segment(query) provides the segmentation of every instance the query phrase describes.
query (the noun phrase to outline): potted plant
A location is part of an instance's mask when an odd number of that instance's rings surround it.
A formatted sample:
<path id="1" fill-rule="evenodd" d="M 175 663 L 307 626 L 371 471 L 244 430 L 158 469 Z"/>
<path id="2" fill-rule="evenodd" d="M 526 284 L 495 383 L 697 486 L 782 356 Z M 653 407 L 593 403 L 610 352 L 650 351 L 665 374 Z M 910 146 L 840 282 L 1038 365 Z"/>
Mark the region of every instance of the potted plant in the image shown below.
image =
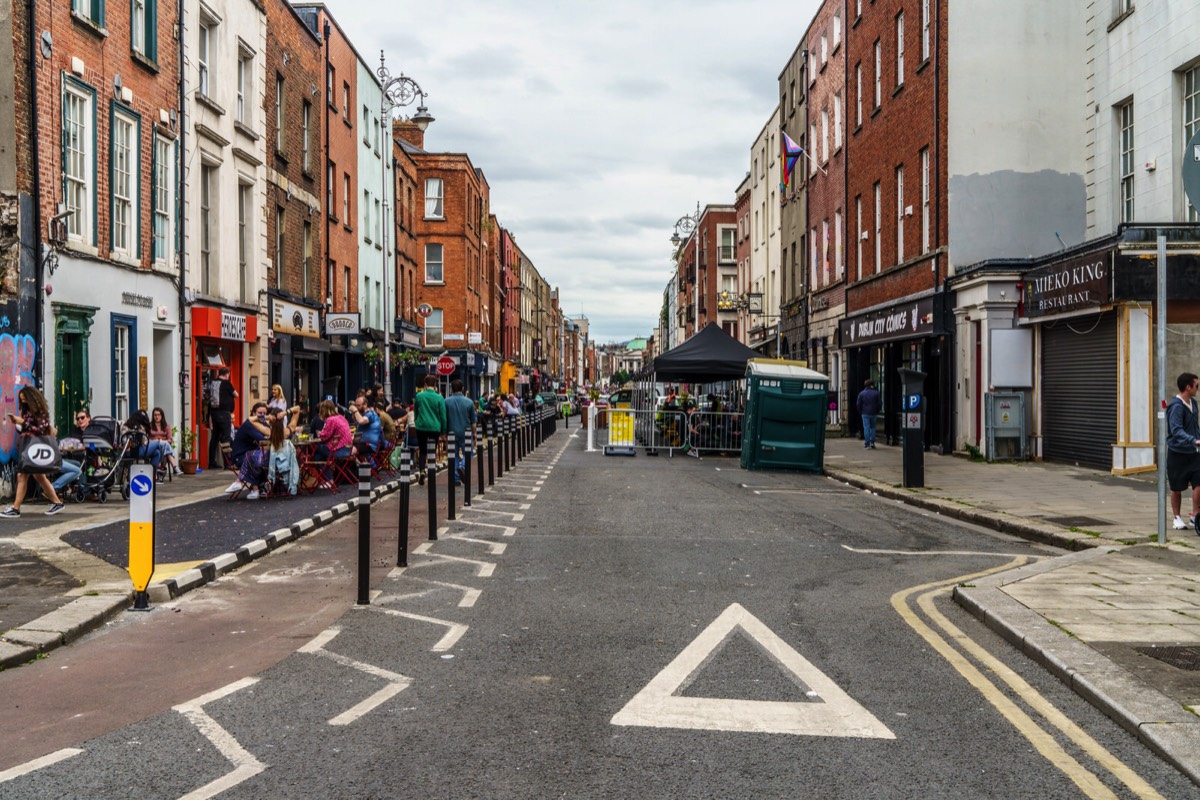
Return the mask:
<path id="1" fill-rule="evenodd" d="M 184 474 L 193 475 L 197 472 L 199 462 L 195 455 L 196 432 L 187 428 L 181 428 L 179 432 L 179 465 Z"/>
<path id="2" fill-rule="evenodd" d="M 383 357 L 383 353 L 378 348 L 373 347 L 366 349 L 363 353 L 363 359 L 366 364 L 370 365 L 374 365 L 382 361 Z"/>

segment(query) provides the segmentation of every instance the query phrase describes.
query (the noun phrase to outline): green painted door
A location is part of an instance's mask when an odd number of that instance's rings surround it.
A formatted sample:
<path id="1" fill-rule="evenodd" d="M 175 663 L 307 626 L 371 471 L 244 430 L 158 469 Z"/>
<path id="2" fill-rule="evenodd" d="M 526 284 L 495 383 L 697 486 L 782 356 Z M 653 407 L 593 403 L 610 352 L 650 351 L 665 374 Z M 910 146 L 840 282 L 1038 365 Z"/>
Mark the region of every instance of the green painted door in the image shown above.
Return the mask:
<path id="1" fill-rule="evenodd" d="M 74 424 L 74 412 L 87 404 L 88 388 L 86 384 L 85 351 L 83 344 L 83 337 L 77 334 L 65 334 L 60 337 L 59 346 L 57 401 L 55 405 L 56 413 L 56 423 L 63 436 Z"/>

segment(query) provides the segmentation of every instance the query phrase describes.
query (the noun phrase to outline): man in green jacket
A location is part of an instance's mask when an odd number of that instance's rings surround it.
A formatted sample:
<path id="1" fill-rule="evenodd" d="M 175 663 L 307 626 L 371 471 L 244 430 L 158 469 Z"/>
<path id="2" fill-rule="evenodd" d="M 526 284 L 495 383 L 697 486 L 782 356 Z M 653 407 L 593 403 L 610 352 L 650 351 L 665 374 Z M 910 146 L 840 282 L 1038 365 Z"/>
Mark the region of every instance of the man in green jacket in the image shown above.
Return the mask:
<path id="1" fill-rule="evenodd" d="M 416 431 L 418 446 L 417 460 L 418 482 L 424 484 L 429 442 L 433 441 L 435 445 L 447 431 L 447 417 L 445 401 L 437 390 L 437 377 L 433 375 L 425 375 L 423 390 L 416 394 L 414 402 L 414 421 L 413 426 Z"/>

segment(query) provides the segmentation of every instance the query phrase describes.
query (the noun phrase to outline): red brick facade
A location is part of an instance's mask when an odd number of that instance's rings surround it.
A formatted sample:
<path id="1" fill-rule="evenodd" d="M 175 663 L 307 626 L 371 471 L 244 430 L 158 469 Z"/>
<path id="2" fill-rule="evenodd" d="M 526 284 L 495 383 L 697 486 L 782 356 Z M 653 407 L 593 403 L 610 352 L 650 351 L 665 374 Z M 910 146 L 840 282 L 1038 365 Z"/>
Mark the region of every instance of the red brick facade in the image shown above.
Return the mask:
<path id="1" fill-rule="evenodd" d="M 938 19 L 945 20 L 948 0 L 931 0 L 928 30 L 923 32 L 921 0 L 878 0 L 862 4 L 862 19 L 852 20 L 848 38 L 847 64 L 850 99 L 848 123 L 852 153 L 847 190 L 852 230 L 856 234 L 855 199 L 861 197 L 866 240 L 862 240 L 862 265 L 858 263 L 856 246 L 848 255 L 851 284 L 846 313 L 892 301 L 917 292 L 935 288 L 946 271 L 943 257 L 935 273 L 930 261 L 947 240 L 945 139 L 948 102 L 946 75 L 935 66 L 946 58 L 946 36 L 939 33 Z M 862 67 L 862 123 L 857 120 L 857 70 Z M 875 219 L 875 185 L 879 183 L 881 227 L 876 242 Z M 879 105 L 875 103 L 876 43 L 880 54 Z M 899 74 L 898 31 L 903 23 L 903 74 Z M 924 193 L 923 152 L 928 164 L 928 191 Z M 903 250 L 899 250 L 898 230 L 903 223 Z M 922 54 L 924 36 L 928 35 L 928 56 Z M 928 234 L 924 234 L 923 215 L 928 213 Z M 899 186 L 898 169 L 903 168 L 903 190 Z M 881 251 L 877 273 L 875 247 Z"/>
<path id="2" fill-rule="evenodd" d="M 710 322 L 718 322 L 717 296 L 719 292 L 718 250 L 719 242 L 718 225 L 736 226 L 736 212 L 733 206 L 709 206 L 703 209 L 696 229 L 682 244 L 676 259 L 680 288 L 678 311 L 680 328 L 685 331 L 685 339 L 702 329 Z M 699 247 L 698 274 L 693 284 L 688 277 L 697 275 L 697 246 Z M 699 293 L 699 308 L 697 317 L 697 286 Z"/>
<path id="3" fill-rule="evenodd" d="M 325 148 L 324 143 L 325 114 L 322 93 L 325 72 L 324 53 L 319 37 L 305 25 L 286 0 L 266 0 L 268 34 L 265 66 L 266 88 L 263 110 L 267 130 L 268 176 L 266 223 L 269 258 L 268 287 L 316 302 L 324 301 L 326 280 L 323 213 Z"/>
<path id="4" fill-rule="evenodd" d="M 500 249 L 501 259 L 501 269 L 500 284 L 503 288 L 502 335 L 502 347 L 498 349 L 504 359 L 516 363 L 520 358 L 520 252 L 510 232 L 502 228 Z"/>

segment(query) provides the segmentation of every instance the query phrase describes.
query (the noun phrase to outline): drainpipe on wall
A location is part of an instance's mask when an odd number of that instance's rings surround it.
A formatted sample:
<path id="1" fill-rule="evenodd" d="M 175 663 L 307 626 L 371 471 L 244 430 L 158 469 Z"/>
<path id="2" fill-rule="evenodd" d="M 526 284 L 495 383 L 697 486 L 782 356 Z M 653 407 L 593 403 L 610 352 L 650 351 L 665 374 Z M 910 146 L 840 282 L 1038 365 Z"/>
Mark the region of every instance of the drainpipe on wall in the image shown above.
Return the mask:
<path id="1" fill-rule="evenodd" d="M 46 338 L 44 328 L 44 260 L 42 250 L 42 229 L 41 206 L 42 199 L 40 153 L 38 130 L 38 102 L 36 56 L 36 0 L 27 0 L 28 24 L 27 49 L 30 89 L 29 123 L 32 149 L 33 181 L 33 222 L 34 236 L 32 247 L 34 256 L 35 294 L 33 301 L 35 312 L 35 341 L 38 345 L 34 366 L 35 384 L 44 384 L 44 355 L 46 347 Z M 18 289 L 18 308 L 20 308 L 20 293 Z"/>
<path id="2" fill-rule="evenodd" d="M 185 210 L 185 169 L 187 117 L 186 84 L 186 41 L 185 4 L 180 2 L 177 6 L 179 18 L 179 154 L 176 165 L 177 190 L 176 239 L 179 274 L 178 294 L 180 377 L 180 425 L 192 431 L 199 425 L 200 419 L 193 420 L 193 425 L 187 424 L 190 381 L 185 379 L 189 372 L 187 341 L 186 253 Z M 198 454 L 193 450 L 190 457 L 197 458 Z"/>

